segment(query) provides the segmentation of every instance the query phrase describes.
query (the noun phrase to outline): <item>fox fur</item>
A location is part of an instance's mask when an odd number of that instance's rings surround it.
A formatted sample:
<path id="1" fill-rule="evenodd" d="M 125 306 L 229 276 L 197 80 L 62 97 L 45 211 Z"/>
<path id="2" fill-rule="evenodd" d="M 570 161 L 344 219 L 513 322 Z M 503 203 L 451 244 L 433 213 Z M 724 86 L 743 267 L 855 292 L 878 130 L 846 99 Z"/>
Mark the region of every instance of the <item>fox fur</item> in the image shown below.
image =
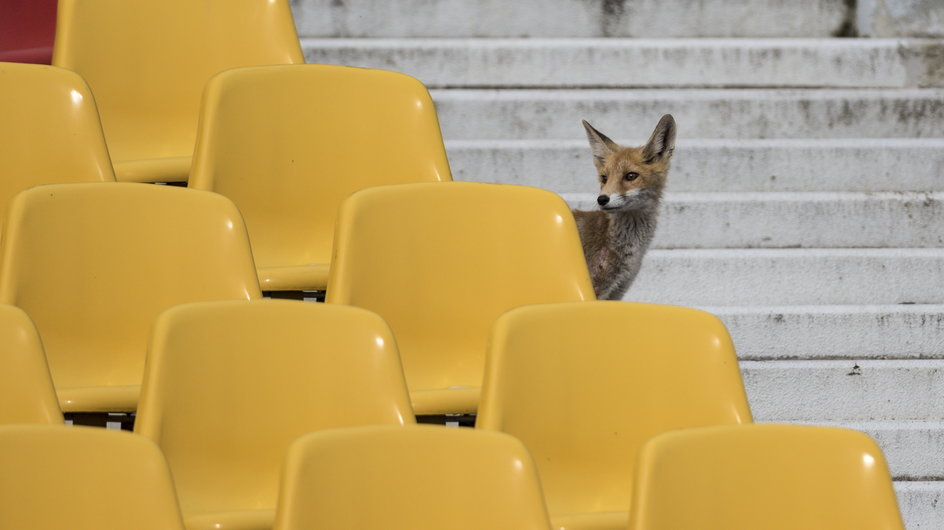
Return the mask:
<path id="1" fill-rule="evenodd" d="M 600 210 L 585 211 L 573 210 L 596 296 L 601 300 L 621 300 L 632 284 L 641 266 L 643 257 L 655 233 L 660 203 L 675 145 L 676 127 L 674 118 L 667 114 L 662 117 L 647 143 L 638 147 L 622 147 L 592 127 L 587 121 L 583 121 L 599 179 L 600 191 L 597 201 Z"/>

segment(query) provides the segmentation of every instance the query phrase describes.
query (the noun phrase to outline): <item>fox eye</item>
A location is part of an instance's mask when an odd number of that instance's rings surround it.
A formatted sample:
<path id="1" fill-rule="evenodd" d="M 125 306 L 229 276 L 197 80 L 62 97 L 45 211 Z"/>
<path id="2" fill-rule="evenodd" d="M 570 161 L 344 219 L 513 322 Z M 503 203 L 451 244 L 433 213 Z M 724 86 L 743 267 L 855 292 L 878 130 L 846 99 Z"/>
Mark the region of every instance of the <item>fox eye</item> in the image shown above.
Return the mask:
<path id="1" fill-rule="evenodd" d="M 607 181 L 607 176 L 605 175 L 600 175 L 600 180 L 602 184 L 605 184 Z"/>
<path id="2" fill-rule="evenodd" d="M 629 172 L 624 175 L 624 180 L 628 182 L 631 181 L 636 180 L 634 179 L 638 178 L 639 174 L 635 172 Z"/>

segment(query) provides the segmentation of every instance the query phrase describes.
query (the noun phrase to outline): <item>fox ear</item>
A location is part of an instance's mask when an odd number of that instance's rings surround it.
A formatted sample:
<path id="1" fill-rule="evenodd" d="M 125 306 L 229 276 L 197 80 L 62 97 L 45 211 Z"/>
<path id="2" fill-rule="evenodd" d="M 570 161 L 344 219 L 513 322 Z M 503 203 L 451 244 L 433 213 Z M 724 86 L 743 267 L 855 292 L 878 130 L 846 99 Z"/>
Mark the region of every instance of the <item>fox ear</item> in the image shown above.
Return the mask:
<path id="1" fill-rule="evenodd" d="M 650 138 L 643 151 L 643 155 L 647 162 L 666 161 L 673 155 L 676 135 L 676 124 L 672 115 L 666 114 L 660 120 Z"/>
<path id="2" fill-rule="evenodd" d="M 607 156 L 620 147 L 609 138 L 595 129 L 584 119 L 582 122 L 585 129 L 594 159 L 596 164 L 602 166 Z"/>

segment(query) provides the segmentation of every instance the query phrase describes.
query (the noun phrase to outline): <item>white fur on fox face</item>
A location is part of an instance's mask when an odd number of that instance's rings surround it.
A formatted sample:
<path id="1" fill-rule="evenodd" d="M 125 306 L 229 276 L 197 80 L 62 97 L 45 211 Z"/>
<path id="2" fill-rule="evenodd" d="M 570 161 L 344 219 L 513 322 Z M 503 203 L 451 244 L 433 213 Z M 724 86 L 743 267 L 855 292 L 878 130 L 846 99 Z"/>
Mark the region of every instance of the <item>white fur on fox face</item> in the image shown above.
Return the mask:
<path id="1" fill-rule="evenodd" d="M 622 193 L 607 194 L 609 200 L 603 207 L 603 209 L 616 209 L 625 206 L 630 200 L 635 198 L 640 195 L 641 191 L 640 189 L 635 189 Z"/>

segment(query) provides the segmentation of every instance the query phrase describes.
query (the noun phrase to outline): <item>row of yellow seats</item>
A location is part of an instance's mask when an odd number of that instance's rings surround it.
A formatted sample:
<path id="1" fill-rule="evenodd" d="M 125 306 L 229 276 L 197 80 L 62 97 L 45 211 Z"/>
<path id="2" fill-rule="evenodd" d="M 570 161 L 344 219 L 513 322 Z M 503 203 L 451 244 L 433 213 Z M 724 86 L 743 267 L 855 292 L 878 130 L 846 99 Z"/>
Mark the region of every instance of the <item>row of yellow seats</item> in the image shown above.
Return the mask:
<path id="1" fill-rule="evenodd" d="M 171 306 L 194 301 L 262 298 L 245 229 L 235 204 L 219 194 L 171 187 L 128 183 L 88 183 L 38 186 L 19 193 L 11 201 L 0 237 L 0 302 L 24 308 L 40 330 L 62 408 L 67 412 L 133 412 L 137 407 L 147 339 L 156 315 Z M 381 186 L 357 192 L 343 203 L 338 220 L 338 240 L 329 282 L 327 303 L 351 305 L 374 311 L 387 321 L 396 335 L 416 414 L 474 413 L 478 406 L 488 331 L 498 315 L 517 306 L 540 303 L 593 300 L 593 292 L 574 222 L 565 202 L 553 193 L 529 187 L 452 182 Z"/>
<path id="2" fill-rule="evenodd" d="M 322 65 L 295 65 L 239 68 L 215 76 L 206 88 L 192 172 L 189 154 L 184 160 L 192 188 L 222 193 L 237 204 L 248 226 L 260 283 L 265 291 L 322 291 L 326 288 L 338 205 L 351 192 L 380 184 L 450 181 L 451 176 L 433 103 L 426 88 L 414 78 L 393 72 Z M 99 87 L 92 91 L 76 73 L 53 67 L 0 62 L 0 143 L 5 150 L 0 162 L 0 205 L 6 205 L 15 192 L 37 184 L 116 180 L 109 154 L 116 158 L 116 146 L 98 118 L 96 101 L 104 108 Z M 147 100 L 135 103 L 133 107 L 162 117 L 168 110 Z M 148 128 L 143 134 L 157 142 L 162 132 Z M 192 133 L 186 140 L 193 151 Z M 107 126 L 107 114 L 102 110 L 102 120 Z"/>
<path id="3" fill-rule="evenodd" d="M 273 530 L 483 530 L 550 530 L 538 478 L 527 450 L 513 437 L 499 433 L 427 426 L 373 427 L 328 430 L 307 435 L 293 442 L 285 460 Z M 866 435 L 837 428 L 764 425 L 694 428 L 663 434 L 648 441 L 640 457 L 631 520 L 622 530 L 673 530 L 697 528 L 703 530 L 904 530 L 881 452 Z M 77 530 L 184 530 L 173 483 L 160 450 L 142 436 L 98 429 L 39 426 L 0 426 L 0 527 L 22 530 L 69 528 Z M 248 528 L 227 525 L 214 528 Z"/>
<path id="4" fill-rule="evenodd" d="M 412 425 L 414 419 L 393 333 L 381 317 L 367 310 L 341 305 L 259 300 L 181 304 L 160 314 L 151 337 L 135 431 L 157 442 L 169 462 L 188 529 L 237 528 L 265 530 L 271 526 L 278 493 L 280 464 L 290 443 L 306 433 L 334 427 L 377 424 Z M 624 529 L 629 522 L 631 499 L 648 493 L 639 491 L 645 481 L 665 475 L 633 468 L 645 442 L 654 436 L 676 429 L 750 422 L 750 415 L 729 337 L 717 317 L 692 309 L 619 302 L 581 302 L 525 306 L 499 316 L 492 332 L 477 429 L 503 431 L 521 441 L 534 458 L 553 525 L 560 529 Z M 61 421 L 37 334 L 21 309 L 0 305 L 0 337 L 8 344 L 0 388 L 15 394 L 4 399 L 2 422 Z M 788 438 L 770 437 L 763 451 L 808 453 Z M 859 462 L 873 461 L 862 473 L 888 474 L 880 453 L 874 446 Z M 476 469 L 468 453 L 456 452 L 449 456 L 462 468 Z M 616 327 L 633 338 L 614 346 L 609 332 Z M 419 470 L 437 466 L 421 458 L 410 461 Z M 695 469 L 701 466 L 696 458 L 685 463 Z"/>

